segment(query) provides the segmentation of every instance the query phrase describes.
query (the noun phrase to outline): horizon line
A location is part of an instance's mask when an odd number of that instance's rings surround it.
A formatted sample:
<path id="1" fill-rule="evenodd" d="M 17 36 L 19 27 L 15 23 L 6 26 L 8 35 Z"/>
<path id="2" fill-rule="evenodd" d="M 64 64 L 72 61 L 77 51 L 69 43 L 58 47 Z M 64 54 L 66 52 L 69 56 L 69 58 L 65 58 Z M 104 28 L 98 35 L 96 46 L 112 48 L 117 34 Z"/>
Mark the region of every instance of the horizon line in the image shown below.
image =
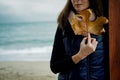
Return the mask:
<path id="1" fill-rule="evenodd" d="M 52 21 L 30 21 L 18 22 L 0 22 L 0 24 L 13 24 L 26 23 L 34 23 L 47 22 L 56 22 L 57 24 L 57 20 L 55 21 L 56 20 Z"/>

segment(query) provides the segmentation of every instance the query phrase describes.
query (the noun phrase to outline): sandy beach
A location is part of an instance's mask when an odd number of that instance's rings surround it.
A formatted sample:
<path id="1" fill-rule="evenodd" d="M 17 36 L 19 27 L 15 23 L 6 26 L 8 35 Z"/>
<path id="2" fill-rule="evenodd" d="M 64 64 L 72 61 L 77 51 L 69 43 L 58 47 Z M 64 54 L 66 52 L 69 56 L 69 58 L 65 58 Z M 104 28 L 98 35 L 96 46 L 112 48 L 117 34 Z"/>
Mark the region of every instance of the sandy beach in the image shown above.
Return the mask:
<path id="1" fill-rule="evenodd" d="M 0 80 L 57 80 L 57 74 L 54 74 L 51 72 L 49 62 L 45 62 L 39 61 L 41 62 L 37 61 L 39 62 L 0 62 Z"/>

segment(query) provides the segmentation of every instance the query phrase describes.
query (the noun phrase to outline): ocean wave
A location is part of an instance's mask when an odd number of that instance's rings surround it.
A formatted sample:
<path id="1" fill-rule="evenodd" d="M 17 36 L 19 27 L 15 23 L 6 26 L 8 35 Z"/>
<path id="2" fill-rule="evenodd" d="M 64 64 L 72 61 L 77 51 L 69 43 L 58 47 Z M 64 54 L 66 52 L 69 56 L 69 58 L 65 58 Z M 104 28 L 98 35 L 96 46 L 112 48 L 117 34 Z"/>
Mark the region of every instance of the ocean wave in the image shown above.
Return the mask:
<path id="1" fill-rule="evenodd" d="M 43 47 L 35 47 L 20 49 L 0 49 L 0 60 L 4 61 L 8 60 L 6 61 L 17 61 L 15 60 L 24 61 L 22 60 L 26 61 L 30 61 L 43 60 L 50 60 L 50 58 L 52 50 L 52 46 L 45 46 Z"/>
<path id="2" fill-rule="evenodd" d="M 34 47 L 21 49 L 0 49 L 0 54 L 42 54 L 46 53 L 46 54 L 51 52 L 52 46 L 46 46 L 42 47 Z"/>

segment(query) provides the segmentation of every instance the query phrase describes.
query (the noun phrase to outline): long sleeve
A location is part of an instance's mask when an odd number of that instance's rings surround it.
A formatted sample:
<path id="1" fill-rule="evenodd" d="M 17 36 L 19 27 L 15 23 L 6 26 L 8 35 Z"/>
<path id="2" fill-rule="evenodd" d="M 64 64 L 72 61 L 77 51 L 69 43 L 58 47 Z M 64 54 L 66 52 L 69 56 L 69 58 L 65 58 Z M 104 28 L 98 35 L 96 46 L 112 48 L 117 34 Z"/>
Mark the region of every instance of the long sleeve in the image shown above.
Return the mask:
<path id="1" fill-rule="evenodd" d="M 62 33 L 62 29 L 58 27 L 56 32 L 53 46 L 52 54 L 50 63 L 50 67 L 53 73 L 63 72 L 67 71 L 75 66 L 74 62 L 72 60 L 72 56 L 68 56 L 66 57 L 64 56 L 65 52 L 63 41 L 62 39 L 63 39 Z"/>

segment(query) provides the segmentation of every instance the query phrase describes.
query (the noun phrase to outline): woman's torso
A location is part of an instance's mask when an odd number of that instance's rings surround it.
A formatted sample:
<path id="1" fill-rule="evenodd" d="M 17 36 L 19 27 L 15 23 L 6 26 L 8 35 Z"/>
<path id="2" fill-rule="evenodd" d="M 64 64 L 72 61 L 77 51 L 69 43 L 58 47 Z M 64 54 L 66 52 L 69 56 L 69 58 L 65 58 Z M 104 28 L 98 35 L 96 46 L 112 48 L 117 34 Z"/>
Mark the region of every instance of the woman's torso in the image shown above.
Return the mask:
<path id="1" fill-rule="evenodd" d="M 76 67 L 74 69 L 67 71 L 69 72 L 65 72 L 59 73 L 59 75 L 58 80 L 106 80 L 104 79 L 105 77 L 105 54 L 107 54 L 105 50 L 106 50 L 104 44 L 105 44 L 104 40 L 104 36 L 102 35 L 99 36 L 91 35 L 92 38 L 96 38 L 96 39 L 98 42 L 98 44 L 95 52 L 90 55 L 78 63 Z M 65 56 L 71 56 L 75 54 L 79 51 L 80 47 L 80 44 L 84 36 L 78 35 L 74 35 L 71 37 L 70 37 L 67 35 L 66 35 L 68 31 L 66 33 L 66 30 L 67 28 L 64 30 L 63 28 L 63 41 L 65 48 Z M 70 29 L 67 29 L 72 31 L 71 29 L 69 26 Z"/>

